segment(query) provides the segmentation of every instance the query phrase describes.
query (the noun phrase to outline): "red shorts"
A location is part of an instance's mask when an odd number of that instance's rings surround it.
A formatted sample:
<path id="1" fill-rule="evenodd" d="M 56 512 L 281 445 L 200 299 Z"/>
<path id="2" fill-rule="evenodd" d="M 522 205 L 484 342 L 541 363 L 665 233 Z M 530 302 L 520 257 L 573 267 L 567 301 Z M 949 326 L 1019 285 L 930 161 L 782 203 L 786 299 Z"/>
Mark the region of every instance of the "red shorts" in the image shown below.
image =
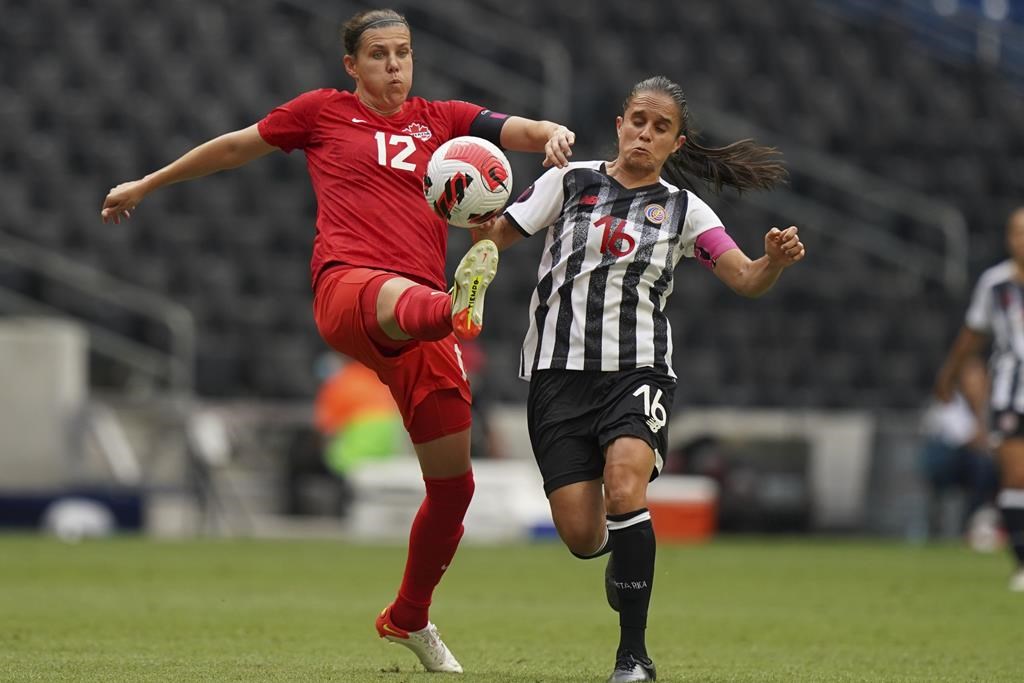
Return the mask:
<path id="1" fill-rule="evenodd" d="M 467 405 L 471 404 L 471 393 L 454 333 L 438 341 L 410 341 L 398 351 L 385 354 L 369 335 L 365 327 L 361 293 L 366 286 L 379 286 L 398 275 L 390 272 L 359 267 L 339 266 L 321 274 L 314 297 L 314 316 L 320 335 L 334 349 L 357 360 L 376 372 L 381 381 L 389 387 L 402 416 L 406 429 L 410 429 L 416 409 L 433 392 L 455 389 Z M 469 421 L 446 432 L 453 433 L 469 428 Z"/>

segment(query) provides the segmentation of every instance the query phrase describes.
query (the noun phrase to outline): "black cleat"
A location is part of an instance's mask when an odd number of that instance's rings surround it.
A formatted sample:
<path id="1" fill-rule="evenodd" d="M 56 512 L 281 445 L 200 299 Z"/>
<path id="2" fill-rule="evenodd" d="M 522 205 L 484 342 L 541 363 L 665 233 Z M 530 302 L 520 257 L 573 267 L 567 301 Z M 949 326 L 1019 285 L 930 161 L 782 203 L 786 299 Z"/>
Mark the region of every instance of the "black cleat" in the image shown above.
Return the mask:
<path id="1" fill-rule="evenodd" d="M 639 657 L 627 652 L 617 657 L 615 668 L 607 683 L 626 683 L 640 681 L 656 681 L 656 667 L 649 657 Z"/>
<path id="2" fill-rule="evenodd" d="M 612 555 L 610 553 L 605 572 L 605 586 L 607 602 L 611 608 L 616 612 L 620 612 L 620 604 L 618 591 L 613 573 Z"/>

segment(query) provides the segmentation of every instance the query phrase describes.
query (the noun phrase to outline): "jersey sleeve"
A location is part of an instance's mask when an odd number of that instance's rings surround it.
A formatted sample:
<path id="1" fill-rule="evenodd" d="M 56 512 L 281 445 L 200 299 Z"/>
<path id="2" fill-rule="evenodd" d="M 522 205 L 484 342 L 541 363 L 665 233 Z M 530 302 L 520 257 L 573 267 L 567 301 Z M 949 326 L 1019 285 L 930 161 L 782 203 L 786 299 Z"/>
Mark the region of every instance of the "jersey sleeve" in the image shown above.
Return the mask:
<path id="1" fill-rule="evenodd" d="M 444 103 L 450 123 L 451 137 L 457 137 L 467 135 L 478 135 L 471 131 L 472 124 L 479 115 L 486 111 L 483 107 L 472 103 L 459 100 L 451 100 Z M 485 137 L 480 134 L 479 137 Z"/>
<path id="2" fill-rule="evenodd" d="M 556 168 L 550 169 L 531 185 L 523 191 L 513 204 L 508 207 L 504 215 L 519 232 L 528 237 L 552 225 L 561 213 L 564 202 L 564 185 L 562 181 L 569 167 L 560 169 Z"/>
<path id="3" fill-rule="evenodd" d="M 992 333 L 992 304 L 993 288 L 987 278 L 982 277 L 975 287 L 965 318 L 965 325 L 972 330 L 986 334 Z"/>
<path id="4" fill-rule="evenodd" d="M 317 116 L 332 92 L 330 89 L 320 89 L 304 93 L 290 101 L 275 108 L 268 115 L 258 122 L 257 127 L 260 134 L 267 143 L 277 147 L 288 153 L 296 149 L 302 149 L 309 145 L 314 131 Z"/>
<path id="5" fill-rule="evenodd" d="M 694 194 L 690 192 L 686 213 L 680 233 L 680 243 L 683 256 L 690 258 L 694 257 L 697 238 L 702 234 L 715 228 L 724 228 L 722 221 L 704 201 Z"/>

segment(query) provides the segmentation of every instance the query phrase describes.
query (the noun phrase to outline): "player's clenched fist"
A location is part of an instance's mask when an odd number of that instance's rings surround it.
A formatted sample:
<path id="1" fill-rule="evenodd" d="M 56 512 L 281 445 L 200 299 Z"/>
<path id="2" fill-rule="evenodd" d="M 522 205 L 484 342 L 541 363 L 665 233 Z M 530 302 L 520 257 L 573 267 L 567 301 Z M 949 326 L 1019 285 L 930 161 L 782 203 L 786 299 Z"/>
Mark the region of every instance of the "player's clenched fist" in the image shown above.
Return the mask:
<path id="1" fill-rule="evenodd" d="M 122 217 L 126 219 L 130 217 L 131 213 L 142 200 L 147 192 L 141 179 L 120 184 L 110 190 L 104 201 L 101 211 L 101 217 L 104 223 L 110 222 L 119 223 Z"/>
<path id="2" fill-rule="evenodd" d="M 765 252 L 773 263 L 786 267 L 804 258 L 806 250 L 798 235 L 798 229 L 795 225 L 783 230 L 774 227 L 765 235 Z"/>

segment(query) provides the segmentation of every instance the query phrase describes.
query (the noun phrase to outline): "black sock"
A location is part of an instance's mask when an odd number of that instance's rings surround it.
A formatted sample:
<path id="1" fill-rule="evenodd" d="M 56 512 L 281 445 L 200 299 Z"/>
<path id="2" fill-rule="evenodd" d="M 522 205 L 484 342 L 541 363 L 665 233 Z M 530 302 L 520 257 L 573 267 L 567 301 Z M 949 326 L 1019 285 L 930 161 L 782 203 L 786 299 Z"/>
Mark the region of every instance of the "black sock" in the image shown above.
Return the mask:
<path id="1" fill-rule="evenodd" d="M 1018 568 L 1024 568 L 1024 489 L 1018 488 L 1005 488 L 999 494 L 997 499 L 1003 518 L 1011 550 L 1015 557 Z"/>
<path id="2" fill-rule="evenodd" d="M 629 513 L 607 516 L 611 541 L 613 569 L 620 601 L 619 619 L 620 625 L 620 640 L 617 656 L 627 652 L 647 658 L 645 639 L 647 617 L 653 583 L 656 548 L 656 542 L 649 512 L 646 507 Z"/>

